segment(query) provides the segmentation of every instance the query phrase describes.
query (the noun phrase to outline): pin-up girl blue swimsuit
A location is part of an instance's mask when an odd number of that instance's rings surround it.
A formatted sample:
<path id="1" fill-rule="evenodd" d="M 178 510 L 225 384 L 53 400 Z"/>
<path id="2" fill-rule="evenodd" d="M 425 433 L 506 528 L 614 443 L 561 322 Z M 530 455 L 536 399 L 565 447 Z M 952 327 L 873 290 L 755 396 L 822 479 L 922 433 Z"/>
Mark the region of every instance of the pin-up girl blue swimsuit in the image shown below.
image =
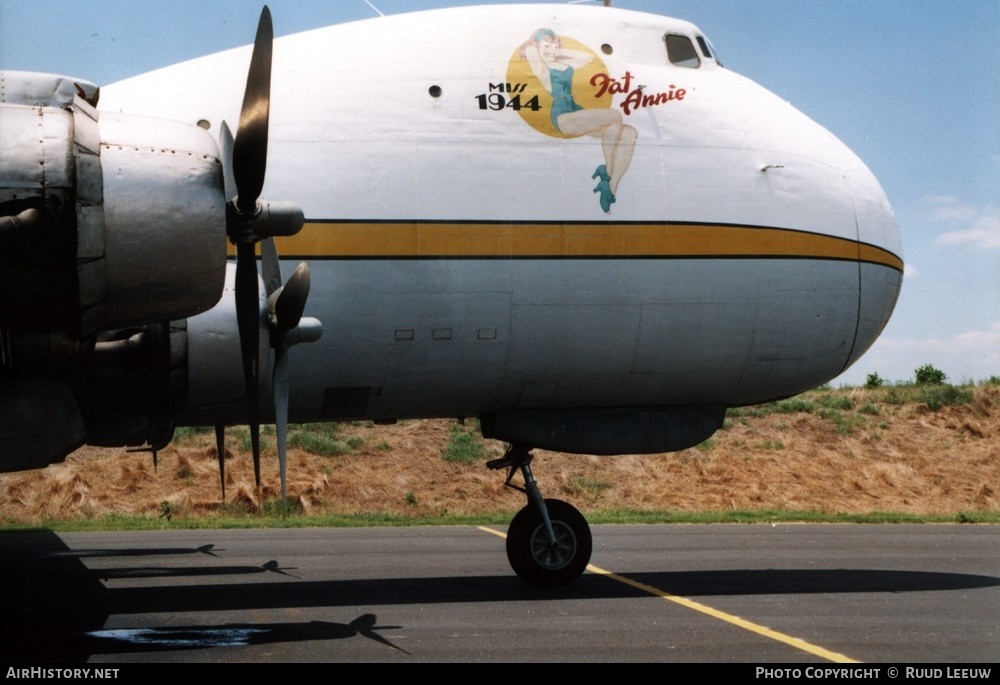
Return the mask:
<path id="1" fill-rule="evenodd" d="M 563 114 L 579 111 L 583 109 L 573 98 L 572 87 L 574 72 L 572 66 L 562 70 L 549 69 L 553 101 L 551 111 L 551 119 L 556 130 L 560 130 L 557 119 Z M 609 184 L 611 178 L 607 171 L 606 165 L 601 164 L 591 177 L 601 179 L 593 191 L 600 194 L 600 205 L 605 213 L 610 213 L 610 205 L 616 201 Z"/>
<path id="2" fill-rule="evenodd" d="M 557 118 L 563 114 L 574 112 L 583 109 L 573 98 L 572 85 L 574 71 L 573 67 L 567 67 L 564 71 L 549 69 L 553 101 L 551 112 L 551 120 L 556 129 L 560 131 Z"/>

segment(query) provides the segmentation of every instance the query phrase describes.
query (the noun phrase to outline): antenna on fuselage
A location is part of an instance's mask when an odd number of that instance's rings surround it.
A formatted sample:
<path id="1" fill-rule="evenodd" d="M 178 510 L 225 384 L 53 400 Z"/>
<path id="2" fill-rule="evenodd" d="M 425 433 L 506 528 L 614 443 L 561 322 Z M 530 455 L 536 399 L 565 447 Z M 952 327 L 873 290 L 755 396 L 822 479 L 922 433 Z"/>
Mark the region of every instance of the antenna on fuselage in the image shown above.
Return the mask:
<path id="1" fill-rule="evenodd" d="M 374 11 L 380 16 L 384 17 L 385 16 L 383 12 L 376 7 L 370 0 L 364 0 L 365 3 Z"/>

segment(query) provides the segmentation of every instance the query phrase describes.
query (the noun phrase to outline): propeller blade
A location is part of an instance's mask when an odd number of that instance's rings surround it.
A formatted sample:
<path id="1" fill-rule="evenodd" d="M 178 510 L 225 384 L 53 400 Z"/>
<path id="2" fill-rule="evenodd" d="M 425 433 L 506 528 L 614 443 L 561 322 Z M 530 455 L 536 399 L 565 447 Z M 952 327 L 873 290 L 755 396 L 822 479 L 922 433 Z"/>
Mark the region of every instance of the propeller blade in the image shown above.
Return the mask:
<path id="1" fill-rule="evenodd" d="M 256 263 L 255 244 L 259 238 L 254 229 L 254 219 L 257 214 L 257 202 L 262 189 L 266 172 L 273 28 L 269 9 L 265 6 L 261 13 L 250 63 L 238 130 L 232 147 L 231 166 L 237 196 L 227 207 L 227 233 L 237 248 L 237 259 L 235 293 L 237 320 L 241 347 L 256 486 L 260 486 L 259 360 L 259 332 L 260 322 L 258 276 Z M 226 146 L 224 130 L 221 145 Z"/>
<path id="2" fill-rule="evenodd" d="M 225 504 L 225 427 L 222 425 L 215 425 L 216 444 L 222 492 L 222 500 Z"/>
<path id="3" fill-rule="evenodd" d="M 260 488 L 260 452 L 259 363 L 260 327 L 259 292 L 255 244 L 261 242 L 264 281 L 271 321 L 270 344 L 275 350 L 273 385 L 283 504 L 286 497 L 286 454 L 289 381 L 287 350 L 300 337 L 305 340 L 316 339 L 321 331 L 319 324 L 311 319 L 301 337 L 292 332 L 299 325 L 309 290 L 309 272 L 305 263 L 300 264 L 286 284 L 282 287 L 279 258 L 272 236 L 293 236 L 303 227 L 304 218 L 301 209 L 288 203 L 261 201 L 267 158 L 273 30 L 269 8 L 264 6 L 253 49 L 239 125 L 234 140 L 225 121 L 220 128 L 220 153 L 223 158 L 227 201 L 227 235 L 237 248 L 235 295 L 237 321 L 241 346 L 256 486 Z"/>
<path id="4" fill-rule="evenodd" d="M 276 428 L 276 435 L 280 474 L 282 505 L 286 504 L 286 479 L 287 461 L 286 450 L 288 426 L 289 376 L 287 356 L 287 347 L 281 346 L 276 348 L 273 375 L 273 382 Z"/>
<path id="5" fill-rule="evenodd" d="M 277 442 L 283 507 L 286 502 L 286 482 L 287 460 L 286 452 L 287 436 L 289 392 L 290 381 L 287 356 L 290 345 L 286 338 L 286 334 L 298 325 L 302 317 L 310 286 L 308 267 L 303 261 L 297 267 L 287 283 L 273 292 L 270 296 L 268 302 L 272 325 L 271 334 L 271 342 L 275 350 L 273 377 L 273 386 Z M 277 271 L 280 279 L 280 272 L 276 250 L 269 256 L 268 251 L 264 251 L 265 273 L 270 268 L 266 265 L 269 258 L 273 261 L 272 271 Z"/>
<path id="6" fill-rule="evenodd" d="M 263 273 L 263 278 L 265 285 L 266 291 L 269 297 L 282 287 L 279 258 L 273 237 L 269 237 L 261 241 L 261 250 Z"/>
<path id="7" fill-rule="evenodd" d="M 235 293 L 237 320 L 242 355 L 252 450 L 256 485 L 260 486 L 260 467 L 259 372 L 259 329 L 260 323 L 258 277 L 256 266 L 255 244 L 251 242 L 239 242 L 237 246 L 237 263 L 235 279 Z"/>
<path id="8" fill-rule="evenodd" d="M 273 304 L 269 301 L 272 317 L 273 333 L 278 342 L 274 347 L 283 347 L 283 337 L 292 329 L 298 325 L 304 311 L 310 288 L 310 279 L 308 265 L 302 261 L 297 267 L 287 282 L 273 298 Z"/>
<path id="9" fill-rule="evenodd" d="M 264 183 L 267 155 L 273 27 L 269 9 L 265 5 L 260 17 L 251 60 L 237 134 L 233 151 L 233 172 L 237 188 L 237 207 L 241 215 L 249 216 L 253 214 Z"/>
<path id="10" fill-rule="evenodd" d="M 224 176 L 224 192 L 227 202 L 233 200 L 237 194 L 237 187 L 233 171 L 233 157 L 234 139 L 230 129 L 227 123 L 223 121 L 220 128 L 219 139 L 220 154 L 222 161 Z"/>

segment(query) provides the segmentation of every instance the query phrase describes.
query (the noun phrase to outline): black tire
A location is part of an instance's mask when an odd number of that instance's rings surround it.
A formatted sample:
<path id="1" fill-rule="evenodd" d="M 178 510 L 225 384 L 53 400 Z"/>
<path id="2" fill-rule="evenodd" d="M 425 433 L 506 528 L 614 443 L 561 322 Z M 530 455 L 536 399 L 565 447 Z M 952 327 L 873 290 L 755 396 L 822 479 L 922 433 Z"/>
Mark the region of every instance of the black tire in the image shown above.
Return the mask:
<path id="1" fill-rule="evenodd" d="M 508 559 L 515 573 L 528 584 L 538 586 L 571 584 L 585 571 L 592 553 L 592 539 L 589 525 L 581 513 L 571 505 L 560 500 L 549 499 L 545 501 L 558 544 L 553 548 L 549 543 L 541 515 L 536 506 L 529 504 L 517 513 L 509 526 L 506 544 Z"/>

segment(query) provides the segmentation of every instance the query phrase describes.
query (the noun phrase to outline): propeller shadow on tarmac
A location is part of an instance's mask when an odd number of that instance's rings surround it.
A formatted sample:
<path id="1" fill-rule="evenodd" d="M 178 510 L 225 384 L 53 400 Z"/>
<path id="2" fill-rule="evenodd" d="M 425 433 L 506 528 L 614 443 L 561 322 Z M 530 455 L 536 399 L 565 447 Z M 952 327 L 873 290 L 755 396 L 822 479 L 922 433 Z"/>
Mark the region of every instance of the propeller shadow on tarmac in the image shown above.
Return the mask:
<path id="1" fill-rule="evenodd" d="M 340 639 L 359 637 L 367 638 L 403 653 L 408 653 L 379 634 L 378 630 L 395 630 L 401 626 L 378 626 L 375 614 L 364 614 L 347 624 L 323 621 L 292 623 L 264 623 L 152 628 L 97 630 L 70 638 L 78 643 L 81 650 L 92 654 L 167 651 L 197 649 Z"/>

